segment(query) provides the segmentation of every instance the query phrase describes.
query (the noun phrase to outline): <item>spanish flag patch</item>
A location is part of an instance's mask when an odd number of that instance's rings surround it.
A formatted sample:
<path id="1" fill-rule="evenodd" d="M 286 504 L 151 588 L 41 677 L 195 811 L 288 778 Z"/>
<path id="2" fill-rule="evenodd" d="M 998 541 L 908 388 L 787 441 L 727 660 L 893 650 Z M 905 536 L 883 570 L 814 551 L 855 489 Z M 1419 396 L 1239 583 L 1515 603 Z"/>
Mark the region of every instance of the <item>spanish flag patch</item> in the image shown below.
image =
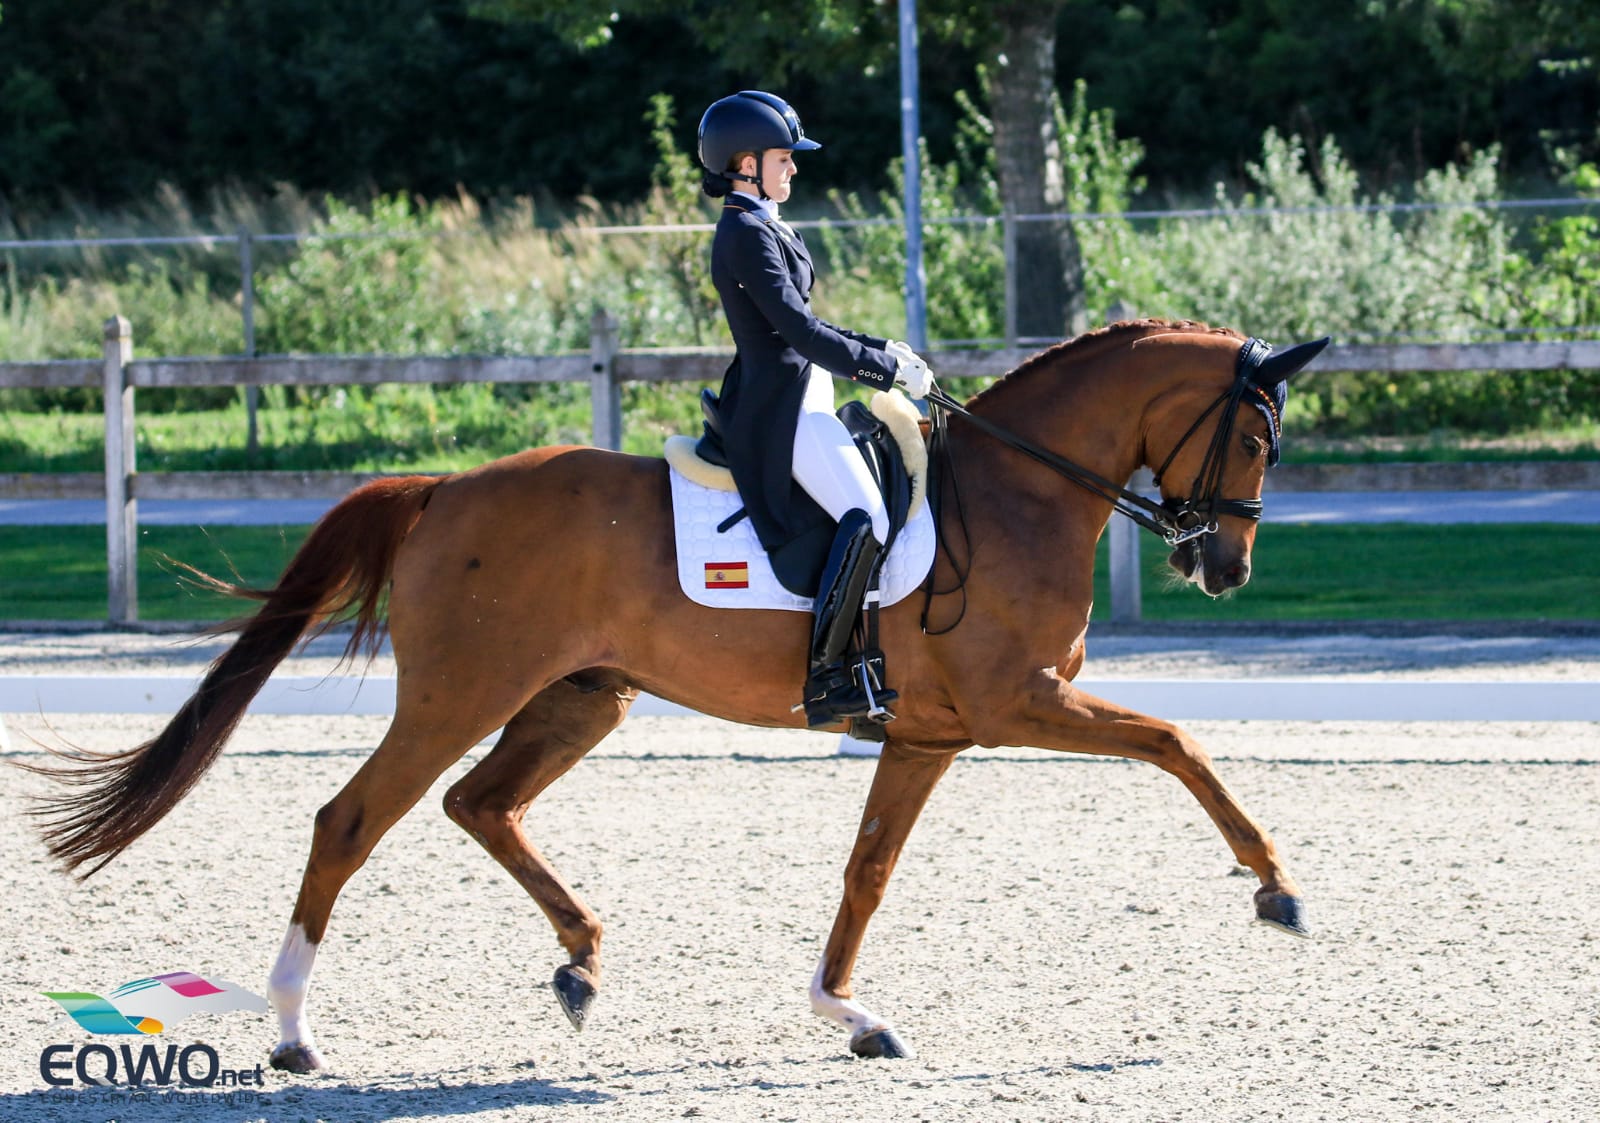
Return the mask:
<path id="1" fill-rule="evenodd" d="M 748 562 L 705 563 L 705 589 L 745 589 L 749 587 L 749 573 Z"/>

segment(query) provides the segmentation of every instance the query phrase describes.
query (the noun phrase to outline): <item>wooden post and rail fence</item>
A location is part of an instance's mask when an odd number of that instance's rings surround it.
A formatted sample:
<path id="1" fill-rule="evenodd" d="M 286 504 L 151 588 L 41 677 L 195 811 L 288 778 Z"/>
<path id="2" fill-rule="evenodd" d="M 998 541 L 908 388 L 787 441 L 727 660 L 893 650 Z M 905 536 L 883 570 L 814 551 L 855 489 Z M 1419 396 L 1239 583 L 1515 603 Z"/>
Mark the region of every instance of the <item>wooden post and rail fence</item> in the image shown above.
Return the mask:
<path id="1" fill-rule="evenodd" d="M 377 474 L 293 471 L 140 473 L 135 458 L 135 391 L 142 388 L 235 386 L 589 382 L 593 414 L 593 444 L 620 450 L 624 428 L 620 389 L 624 382 L 715 381 L 732 353 L 708 348 L 621 349 L 615 320 L 602 310 L 592 318 L 590 352 L 549 356 L 445 357 L 317 356 L 134 359 L 131 326 L 122 316 L 106 321 L 102 359 L 0 363 L 0 388 L 101 387 L 104 393 L 105 473 L 0 475 L 0 499 L 105 499 L 106 509 L 109 621 L 116 626 L 137 622 L 136 543 L 139 499 L 336 499 Z M 1600 462 L 1557 462 L 1280 465 L 1267 478 L 1271 491 L 1600 490 Z M 1600 340 L 1583 341 L 1357 345 L 1332 346 L 1319 357 L 1314 372 L 1381 371 L 1397 373 L 1487 370 L 1600 370 Z M 1112 620 L 1139 619 L 1139 529 L 1127 519 L 1110 522 Z M 943 377 L 997 376 L 1013 368 L 1033 352 L 1023 349 L 932 351 L 929 364 Z"/>

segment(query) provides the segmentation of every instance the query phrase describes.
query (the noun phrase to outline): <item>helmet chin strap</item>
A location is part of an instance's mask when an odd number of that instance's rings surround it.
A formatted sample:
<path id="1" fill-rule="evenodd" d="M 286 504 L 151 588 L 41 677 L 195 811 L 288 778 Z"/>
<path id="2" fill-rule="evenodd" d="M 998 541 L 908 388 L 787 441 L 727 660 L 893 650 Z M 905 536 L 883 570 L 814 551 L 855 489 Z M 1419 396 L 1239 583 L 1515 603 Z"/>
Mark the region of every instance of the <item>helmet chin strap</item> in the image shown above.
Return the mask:
<path id="1" fill-rule="evenodd" d="M 728 179 L 749 183 L 756 185 L 760 199 L 770 201 L 770 197 L 765 190 L 760 173 L 764 155 L 764 150 L 755 154 L 756 164 L 756 174 L 753 178 L 733 171 L 725 173 Z"/>

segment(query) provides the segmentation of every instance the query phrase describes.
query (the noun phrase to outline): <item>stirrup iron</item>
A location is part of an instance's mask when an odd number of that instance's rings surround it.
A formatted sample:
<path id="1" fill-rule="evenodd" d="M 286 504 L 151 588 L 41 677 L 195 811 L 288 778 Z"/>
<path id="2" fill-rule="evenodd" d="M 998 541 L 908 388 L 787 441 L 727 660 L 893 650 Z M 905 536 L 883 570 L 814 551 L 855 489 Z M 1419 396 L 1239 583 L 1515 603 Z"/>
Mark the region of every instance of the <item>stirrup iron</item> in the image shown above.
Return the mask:
<path id="1" fill-rule="evenodd" d="M 882 725 L 895 719 L 895 715 L 887 708 L 887 704 L 898 699 L 897 692 L 885 690 L 879 673 L 884 665 L 882 652 L 862 652 L 854 670 L 869 705 L 864 719 Z"/>

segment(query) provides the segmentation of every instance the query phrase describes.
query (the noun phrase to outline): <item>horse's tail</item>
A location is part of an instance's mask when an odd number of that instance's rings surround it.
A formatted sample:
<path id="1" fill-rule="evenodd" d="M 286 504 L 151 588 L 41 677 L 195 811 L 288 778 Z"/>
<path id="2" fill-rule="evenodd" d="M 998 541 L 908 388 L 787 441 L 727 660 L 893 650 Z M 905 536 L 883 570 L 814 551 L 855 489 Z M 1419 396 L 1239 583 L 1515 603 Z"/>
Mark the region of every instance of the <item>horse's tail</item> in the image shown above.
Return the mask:
<path id="1" fill-rule="evenodd" d="M 253 616 L 224 628 L 241 632 L 236 642 L 213 663 L 197 691 L 156 738 L 127 751 L 107 754 L 78 750 L 58 752 L 71 766 L 23 766 L 64 783 L 70 790 L 44 799 L 34 813 L 44 821 L 41 831 L 51 854 L 70 870 L 90 877 L 158 822 L 188 793 L 213 763 L 249 705 L 273 671 L 315 623 L 323 630 L 339 620 L 354 618 L 355 628 L 344 655 L 376 650 L 383 631 L 384 598 L 398 549 L 439 480 L 432 477 L 415 476 L 374 481 L 354 491 L 319 521 L 272 589 L 255 590 L 190 571 L 200 583 L 219 591 L 265 602 Z"/>

